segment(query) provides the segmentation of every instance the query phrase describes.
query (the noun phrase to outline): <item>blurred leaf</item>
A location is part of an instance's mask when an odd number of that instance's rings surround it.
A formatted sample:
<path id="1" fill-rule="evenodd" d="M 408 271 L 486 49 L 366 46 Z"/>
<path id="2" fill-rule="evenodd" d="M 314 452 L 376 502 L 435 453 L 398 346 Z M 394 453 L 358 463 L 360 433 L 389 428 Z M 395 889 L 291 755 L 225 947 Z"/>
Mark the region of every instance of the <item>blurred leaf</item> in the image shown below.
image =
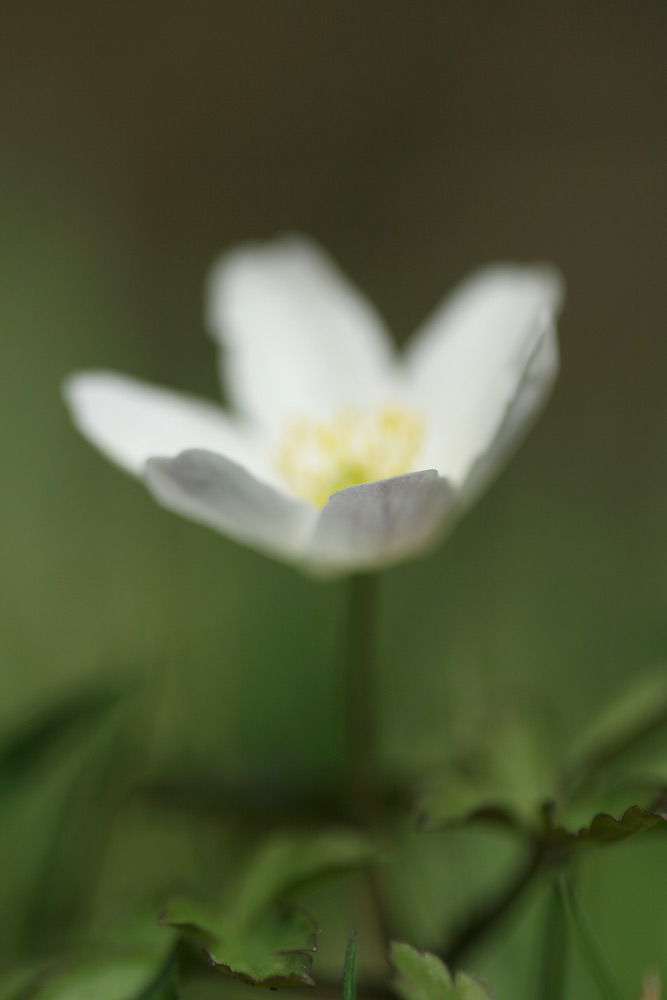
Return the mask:
<path id="1" fill-rule="evenodd" d="M 118 688 L 99 688 L 70 696 L 20 725 L 13 734 L 0 738 L 0 783 L 6 785 L 19 782 L 24 775 L 43 762 L 63 739 L 77 732 L 84 733 L 113 707 L 117 704 L 124 692 Z"/>
<path id="2" fill-rule="evenodd" d="M 503 731 L 474 759 L 441 776 L 421 800 L 421 828 L 438 829 L 464 825 L 477 820 L 494 821 L 529 835 L 534 842 L 547 848 L 560 847 L 571 848 L 577 843 L 611 844 L 664 821 L 667 815 L 662 803 L 648 809 L 635 805 L 627 809 L 627 801 L 637 793 L 638 783 L 598 789 L 587 807 L 585 801 L 572 802 L 565 796 L 556 803 L 553 791 L 558 784 L 542 753 L 540 741 L 531 728 L 517 724 Z M 580 745 L 588 748 L 579 759 L 598 765 L 628 747 L 664 719 L 667 681 L 652 674 L 637 687 L 632 698 L 603 712 Z M 652 790 L 656 793 L 660 784 L 656 781 Z"/>
<path id="3" fill-rule="evenodd" d="M 654 670 L 634 680 L 632 686 L 607 704 L 594 719 L 577 740 L 570 756 L 568 785 L 575 791 L 601 769 L 631 748 L 652 731 L 667 721 L 667 671 L 663 668 L 659 671 Z"/>
<path id="4" fill-rule="evenodd" d="M 515 829 L 522 829 L 528 820 L 524 809 L 525 803 L 500 790 L 496 782 L 491 777 L 479 775 L 470 776 L 452 771 L 448 776 L 444 776 L 439 783 L 434 785 L 423 795 L 420 805 L 420 829 L 425 831 L 463 826 L 476 821 L 490 821 Z"/>
<path id="5" fill-rule="evenodd" d="M 180 1000 L 181 994 L 178 984 L 178 980 L 175 970 L 166 978 L 161 978 L 148 986 L 140 995 L 136 1000 Z"/>
<path id="6" fill-rule="evenodd" d="M 357 937 L 356 930 L 353 930 L 349 937 L 345 956 L 343 974 L 342 1000 L 356 1000 L 356 951 Z"/>
<path id="7" fill-rule="evenodd" d="M 244 923 L 250 921 L 271 902 L 319 878 L 352 871 L 378 861 L 380 854 L 377 843 L 368 837 L 344 828 L 340 828 L 316 834 L 277 833 L 263 842 L 248 866 L 238 886 L 234 908 L 235 920 Z"/>
<path id="8" fill-rule="evenodd" d="M 160 918 L 162 923 L 202 939 L 205 952 L 213 964 L 227 974 L 253 984 L 273 987 L 313 985 L 310 971 L 319 929 L 313 919 L 296 907 L 285 905 L 282 901 L 285 895 L 316 879 L 366 866 L 379 857 L 377 847 L 370 839 L 343 829 L 314 835 L 278 834 L 262 844 L 249 863 L 221 912 L 193 900 L 177 899 L 168 904 Z"/>
<path id="9" fill-rule="evenodd" d="M 115 928 L 119 932 L 105 939 L 103 946 L 88 944 L 83 950 L 59 959 L 38 963 L 18 969 L 0 984 L 0 1000 L 105 1000 L 179 1000 L 177 938 L 173 932 L 168 938 L 155 923 L 154 916 L 149 920 L 143 916 Z"/>
<path id="10" fill-rule="evenodd" d="M 142 991 L 136 1000 L 180 1000 L 178 951 L 174 948 L 170 948 L 167 958 L 152 980 Z"/>
<path id="11" fill-rule="evenodd" d="M 403 1000 L 463 1000 L 490 1000 L 491 994 L 481 982 L 466 973 L 458 972 L 453 978 L 446 965 L 435 955 L 428 952 L 421 952 L 406 943 L 394 943 L 391 948 L 391 960 L 395 973 L 392 983 L 394 989 Z"/>
<path id="12" fill-rule="evenodd" d="M 87 960 L 74 963 L 56 973 L 55 970 L 35 974 L 28 978 L 24 977 L 22 984 L 4 990 L 0 994 L 0 1000 L 172 1000 L 178 1000 L 178 993 L 173 982 L 173 986 L 161 977 L 157 978 L 154 960 L 145 957 L 109 956 L 95 960 Z"/>
<path id="13" fill-rule="evenodd" d="M 555 804 L 549 803 L 543 810 L 546 831 L 545 838 L 548 843 L 555 844 L 596 843 L 601 844 L 610 844 L 618 842 L 656 825 L 667 821 L 667 812 L 646 810 L 636 805 L 629 806 L 619 818 L 607 813 L 597 813 L 588 824 L 576 829 L 568 829 L 555 818 Z"/>
<path id="14" fill-rule="evenodd" d="M 513 719 L 511 723 L 495 734 L 494 740 L 479 748 L 476 756 L 460 763 L 435 779 L 430 788 L 422 796 L 420 804 L 420 825 L 422 829 L 438 829 L 463 825 L 478 820 L 487 820 L 497 822 L 516 830 L 533 832 L 538 824 L 540 807 L 552 796 L 555 783 L 553 771 L 546 758 L 541 741 L 533 729 Z"/>
<path id="15" fill-rule="evenodd" d="M 172 933 L 167 937 L 162 929 L 156 926 L 154 913 L 149 920 L 144 914 L 126 923 L 118 924 L 102 946 L 88 944 L 84 950 L 59 959 L 44 961 L 17 970 L 0 984 L 0 1000 L 106 1000 L 179 1000 L 178 975 L 177 936 Z"/>
<path id="16" fill-rule="evenodd" d="M 201 938 L 205 955 L 214 966 L 232 977 L 253 984 L 272 988 L 314 985 L 310 973 L 313 955 L 316 949 L 315 939 L 319 932 L 317 925 L 306 913 L 293 907 L 275 906 L 253 922 L 251 926 L 237 925 L 233 919 L 225 919 L 206 906 L 187 899 L 174 899 L 161 915 L 161 922 L 184 932 Z"/>
<path id="17" fill-rule="evenodd" d="M 37 969 L 31 966 L 21 966 L 9 969 L 4 969 L 0 981 L 0 1000 L 26 1000 L 35 995 L 40 985 L 47 980 L 49 973 L 61 967 L 52 963 L 51 968 L 45 967 Z"/>

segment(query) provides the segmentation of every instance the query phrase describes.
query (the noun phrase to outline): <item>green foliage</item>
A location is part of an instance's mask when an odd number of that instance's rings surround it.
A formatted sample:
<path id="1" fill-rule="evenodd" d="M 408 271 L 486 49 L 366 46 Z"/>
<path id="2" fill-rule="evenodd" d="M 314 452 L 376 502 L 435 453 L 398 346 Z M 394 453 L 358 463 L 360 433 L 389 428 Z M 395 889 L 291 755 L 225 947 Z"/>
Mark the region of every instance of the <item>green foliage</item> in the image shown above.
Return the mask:
<path id="1" fill-rule="evenodd" d="M 189 899 L 173 899 L 161 914 L 161 922 L 199 939 L 210 962 L 224 973 L 249 983 L 274 988 L 315 984 L 310 974 L 319 928 L 313 919 L 300 908 L 285 903 L 285 897 L 314 880 L 364 867 L 378 859 L 378 849 L 370 839 L 348 830 L 341 829 L 317 834 L 278 834 L 265 841 L 254 854 L 236 885 L 228 894 L 220 910 Z"/>
<path id="2" fill-rule="evenodd" d="M 524 836 L 543 848 L 562 847 L 568 851 L 581 844 L 612 844 L 665 821 L 667 817 L 661 803 L 650 808 L 628 803 L 627 774 L 615 779 L 613 766 L 626 751 L 636 746 L 651 732 L 667 720 L 667 677 L 652 672 L 639 678 L 631 689 L 604 708 L 581 737 L 560 777 L 549 767 L 533 729 L 517 722 L 477 749 L 473 757 L 448 768 L 421 798 L 421 829 L 444 829 L 482 820 L 498 822 Z M 616 784 L 626 797 L 618 816 L 600 809 L 602 792 L 608 793 Z M 564 818 L 573 812 L 582 813 L 582 802 L 586 809 L 585 822 L 573 823 Z M 658 774 L 656 784 L 667 783 L 667 770 L 663 777 Z M 659 788 L 648 789 L 656 799 Z"/>
<path id="3" fill-rule="evenodd" d="M 533 727 L 514 718 L 489 733 L 478 745 L 473 753 L 449 766 L 432 783 L 421 799 L 421 829 L 441 829 L 461 826 L 476 820 L 489 820 L 519 831 L 533 830 L 537 827 L 540 807 L 553 795 L 556 779 L 542 743 Z"/>
<path id="4" fill-rule="evenodd" d="M 345 956 L 343 972 L 342 1000 L 356 1000 L 356 959 L 357 937 L 356 930 L 353 930 L 349 937 Z"/>
<path id="5" fill-rule="evenodd" d="M 214 967 L 234 978 L 251 984 L 273 988 L 315 985 L 310 975 L 316 938 L 321 931 L 312 918 L 297 908 L 279 905 L 264 913 L 248 925 L 236 924 L 233 918 L 221 916 L 212 909 L 188 899 L 174 899 L 160 917 L 163 923 L 201 939 L 204 953 Z"/>
<path id="6" fill-rule="evenodd" d="M 491 995 L 482 982 L 465 973 L 459 972 L 453 977 L 444 963 L 435 955 L 428 952 L 421 952 L 406 943 L 393 943 L 391 950 L 391 960 L 395 973 L 392 982 L 394 989 L 403 1000 L 490 1000 Z"/>
<path id="7" fill-rule="evenodd" d="M 166 960 L 136 1000 L 180 1000 L 178 953 L 177 948 L 172 948 L 169 952 Z"/>
<path id="8" fill-rule="evenodd" d="M 89 1000 L 94 997 L 98 1000 L 127 1000 L 139 997 L 147 981 L 152 975 L 152 966 L 141 960 L 133 960 L 114 958 L 105 960 L 92 964 L 82 964 L 75 966 L 37 990 L 26 994 L 35 1000 Z"/>
<path id="9" fill-rule="evenodd" d="M 572 932 L 591 977 L 597 986 L 602 1000 L 625 1000 L 609 962 L 601 947 L 586 915 L 571 884 L 562 876 L 559 881 L 561 901 L 568 925 Z"/>
<path id="10" fill-rule="evenodd" d="M 534 994 L 542 1000 L 563 1000 L 566 971 L 568 936 L 567 918 L 563 905 L 559 882 L 556 878 L 552 885 L 546 911 L 542 937 L 541 958 L 539 972 L 538 988 Z"/>
<path id="11" fill-rule="evenodd" d="M 263 841 L 248 864 L 237 886 L 234 907 L 234 919 L 239 923 L 248 924 L 267 906 L 278 899 L 296 891 L 313 880 L 358 869 L 378 860 L 380 856 L 378 845 L 370 838 L 345 828 L 339 828 L 319 833 L 277 833 Z"/>
<path id="12" fill-rule="evenodd" d="M 143 950 L 119 952 L 110 949 L 108 953 L 47 965 L 35 972 L 16 974 L 0 987 L 0 1000 L 176 1000 L 179 996 L 174 958 L 170 949 L 167 959 Z"/>
<path id="13" fill-rule="evenodd" d="M 619 818 L 606 813 L 597 813 L 588 824 L 577 829 L 568 829 L 555 819 L 553 805 L 551 804 L 545 808 L 546 831 L 544 835 L 545 841 L 551 844 L 566 844 L 572 846 L 585 843 L 612 844 L 627 838 L 667 820 L 667 814 L 644 809 L 638 806 L 629 806 Z"/>
<path id="14" fill-rule="evenodd" d="M 68 737 L 83 736 L 117 704 L 124 693 L 119 687 L 100 687 L 70 695 L 25 721 L 12 732 L 0 739 L 0 789 L 17 786 L 34 770 L 48 761 L 51 756 Z"/>
<path id="15" fill-rule="evenodd" d="M 568 782 L 574 791 L 598 777 L 602 769 L 606 769 L 639 743 L 649 734 L 667 721 L 667 672 L 664 667 L 658 670 L 652 670 L 633 679 L 632 684 L 606 704 L 580 735 L 570 753 L 567 772 Z"/>

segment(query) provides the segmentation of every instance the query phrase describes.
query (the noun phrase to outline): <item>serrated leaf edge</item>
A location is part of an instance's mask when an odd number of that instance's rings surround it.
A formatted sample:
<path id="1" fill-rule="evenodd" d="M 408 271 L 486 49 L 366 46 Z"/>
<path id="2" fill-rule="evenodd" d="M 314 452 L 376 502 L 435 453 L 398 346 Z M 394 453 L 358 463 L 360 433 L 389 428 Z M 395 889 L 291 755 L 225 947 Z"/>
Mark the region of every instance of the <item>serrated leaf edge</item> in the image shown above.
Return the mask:
<path id="1" fill-rule="evenodd" d="M 304 986 L 313 987 L 317 984 L 310 974 L 317 947 L 316 940 L 322 932 L 321 928 L 315 918 L 302 907 L 291 904 L 288 908 L 295 912 L 302 912 L 311 923 L 313 928 L 307 935 L 313 939 L 312 947 L 300 949 L 281 949 L 272 953 L 276 955 L 299 955 L 306 959 L 307 967 L 306 972 L 302 975 L 295 974 L 270 976 L 264 979 L 251 976 L 247 973 L 233 969 L 228 964 L 218 961 L 210 950 L 204 947 L 202 951 L 206 958 L 212 966 L 233 978 L 251 985 L 269 988 L 293 987 Z"/>
<path id="2" fill-rule="evenodd" d="M 544 804 L 542 812 L 548 832 L 564 837 L 571 841 L 605 843 L 605 839 L 599 839 L 595 836 L 594 827 L 605 821 L 611 821 L 622 833 L 612 843 L 626 839 L 661 822 L 667 822 L 667 814 L 645 809 L 637 805 L 629 806 L 620 817 L 604 812 L 600 812 L 594 815 L 590 822 L 576 830 L 570 830 L 565 826 L 554 819 L 556 804 L 553 800 Z M 638 828 L 632 828 L 632 817 L 645 818 L 646 822 Z M 630 827 L 623 832 L 625 826 Z"/>
<path id="3" fill-rule="evenodd" d="M 473 974 L 459 970 L 453 975 L 448 965 L 439 955 L 426 949 L 420 949 L 406 943 L 408 942 L 392 941 L 390 945 L 388 959 L 394 974 L 390 984 L 393 988 L 393 980 L 402 974 L 393 961 L 392 953 L 395 945 L 405 945 L 415 952 L 421 957 L 435 957 L 441 963 L 449 978 L 450 984 L 452 989 L 456 990 L 463 979 L 468 979 L 480 985 L 488 995 L 489 1000 L 493 999 L 486 982 Z"/>

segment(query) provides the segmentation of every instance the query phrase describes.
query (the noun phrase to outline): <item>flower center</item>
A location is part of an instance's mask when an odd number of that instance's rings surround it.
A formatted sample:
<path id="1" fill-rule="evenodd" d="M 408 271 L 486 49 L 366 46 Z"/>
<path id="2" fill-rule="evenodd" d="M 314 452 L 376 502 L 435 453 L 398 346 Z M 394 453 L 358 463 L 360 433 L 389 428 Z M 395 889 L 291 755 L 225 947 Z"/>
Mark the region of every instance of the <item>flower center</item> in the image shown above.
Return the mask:
<path id="1" fill-rule="evenodd" d="M 425 424 L 420 416 L 401 407 L 389 405 L 382 405 L 370 411 L 349 408 L 339 411 L 331 421 L 321 421 L 303 416 L 292 421 L 288 426 L 278 449 L 275 460 L 277 469 L 293 493 L 317 506 L 323 506 L 332 493 L 353 485 L 389 478 L 414 470 L 414 463 L 424 439 Z"/>

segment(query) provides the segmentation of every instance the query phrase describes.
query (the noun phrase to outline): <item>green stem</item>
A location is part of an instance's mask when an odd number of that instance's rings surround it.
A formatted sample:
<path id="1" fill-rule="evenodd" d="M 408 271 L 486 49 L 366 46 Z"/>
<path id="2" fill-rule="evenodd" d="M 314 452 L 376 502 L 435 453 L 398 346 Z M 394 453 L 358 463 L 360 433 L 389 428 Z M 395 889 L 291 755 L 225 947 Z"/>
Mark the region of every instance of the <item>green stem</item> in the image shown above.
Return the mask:
<path id="1" fill-rule="evenodd" d="M 359 574 L 351 577 L 350 584 L 346 658 L 345 726 L 346 730 L 346 770 L 353 814 L 367 820 L 374 811 L 373 803 L 377 795 L 376 733 L 374 704 L 375 632 L 379 577 L 375 574 Z"/>
<path id="2" fill-rule="evenodd" d="M 587 918 L 569 882 L 562 875 L 559 881 L 560 894 L 563 908 L 568 923 L 572 929 L 583 959 L 587 966 L 589 973 L 604 1000 L 626 1000 Z"/>
<path id="3" fill-rule="evenodd" d="M 554 881 L 545 919 L 542 958 L 539 985 L 537 995 L 544 1000 L 562 1000 L 565 984 L 567 933 L 567 922 L 558 881 Z"/>
<path id="4" fill-rule="evenodd" d="M 483 905 L 470 916 L 463 924 L 456 928 L 441 956 L 449 967 L 458 968 L 465 955 L 485 937 L 492 932 L 511 909 L 541 869 L 543 862 L 543 855 L 539 848 L 535 848 L 527 862 L 525 862 L 496 898 Z"/>
<path id="5" fill-rule="evenodd" d="M 376 754 L 375 686 L 377 609 L 379 592 L 379 576 L 375 574 L 359 574 L 351 577 L 350 582 L 346 658 L 345 667 L 346 689 L 345 694 L 346 766 L 350 816 L 354 821 L 368 828 L 375 828 L 380 824 L 381 780 Z M 378 932 L 385 950 L 395 933 L 390 913 L 385 901 L 378 874 L 371 865 L 365 872 L 366 891 L 375 916 Z"/>
<path id="6" fill-rule="evenodd" d="M 342 992 L 342 1000 L 356 1000 L 356 930 L 353 930 L 349 937 L 344 962 Z"/>

